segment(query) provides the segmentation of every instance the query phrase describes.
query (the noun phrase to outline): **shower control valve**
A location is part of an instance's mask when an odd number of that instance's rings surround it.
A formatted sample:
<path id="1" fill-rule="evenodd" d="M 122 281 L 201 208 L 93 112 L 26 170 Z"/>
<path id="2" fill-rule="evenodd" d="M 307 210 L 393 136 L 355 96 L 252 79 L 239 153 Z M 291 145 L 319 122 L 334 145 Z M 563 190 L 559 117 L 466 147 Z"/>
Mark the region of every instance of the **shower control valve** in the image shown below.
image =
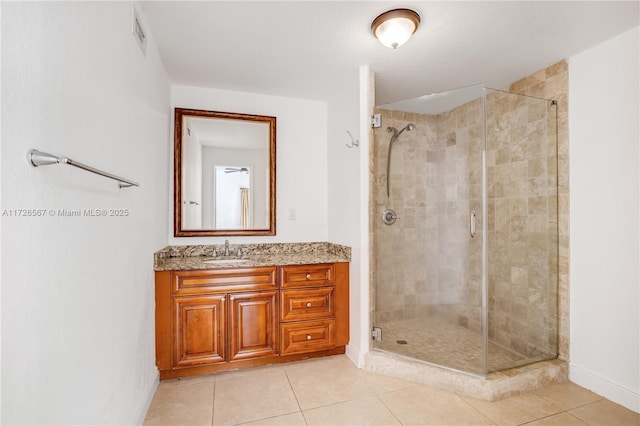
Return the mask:
<path id="1" fill-rule="evenodd" d="M 396 213 L 393 209 L 387 209 L 382 212 L 382 221 L 387 225 L 392 225 L 397 221 L 398 217 Z"/>

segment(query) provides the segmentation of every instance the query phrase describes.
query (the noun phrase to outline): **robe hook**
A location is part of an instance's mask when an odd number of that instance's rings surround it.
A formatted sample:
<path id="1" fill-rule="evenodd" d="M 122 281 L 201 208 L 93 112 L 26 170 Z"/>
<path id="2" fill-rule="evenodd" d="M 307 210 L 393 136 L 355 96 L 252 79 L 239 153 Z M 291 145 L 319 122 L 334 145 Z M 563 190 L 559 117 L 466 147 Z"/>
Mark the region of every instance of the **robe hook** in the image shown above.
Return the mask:
<path id="1" fill-rule="evenodd" d="M 359 140 L 354 139 L 351 133 L 347 130 L 347 132 L 351 139 L 351 143 L 345 145 L 349 148 L 359 147 Z"/>

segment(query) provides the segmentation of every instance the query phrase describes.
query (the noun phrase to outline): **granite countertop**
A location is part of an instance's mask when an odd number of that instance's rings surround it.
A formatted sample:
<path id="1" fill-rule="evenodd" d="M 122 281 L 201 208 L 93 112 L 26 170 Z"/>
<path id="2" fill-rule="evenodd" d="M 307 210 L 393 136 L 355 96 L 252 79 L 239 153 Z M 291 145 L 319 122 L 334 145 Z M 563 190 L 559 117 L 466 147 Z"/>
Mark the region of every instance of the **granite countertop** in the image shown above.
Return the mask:
<path id="1" fill-rule="evenodd" d="M 220 255 L 224 250 L 224 245 L 180 246 L 171 246 L 154 253 L 154 271 L 221 269 L 256 267 L 350 262 L 351 248 L 331 243 L 278 243 L 276 244 L 248 244 L 230 245 L 230 253 L 237 253 L 238 247 L 242 252 L 241 256 L 234 255 L 227 257 Z M 219 255 L 213 256 L 214 251 Z M 216 262 L 206 263 L 213 260 Z"/>

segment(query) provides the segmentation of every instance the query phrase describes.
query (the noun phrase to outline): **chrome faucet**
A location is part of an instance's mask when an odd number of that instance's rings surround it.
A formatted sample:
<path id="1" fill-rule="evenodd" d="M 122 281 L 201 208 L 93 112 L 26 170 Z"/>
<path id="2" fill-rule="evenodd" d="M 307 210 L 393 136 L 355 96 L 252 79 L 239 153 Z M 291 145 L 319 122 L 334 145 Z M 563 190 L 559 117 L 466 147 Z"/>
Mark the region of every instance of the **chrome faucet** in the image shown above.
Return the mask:
<path id="1" fill-rule="evenodd" d="M 224 256 L 230 256 L 229 244 L 229 240 L 225 240 L 225 243 Z"/>

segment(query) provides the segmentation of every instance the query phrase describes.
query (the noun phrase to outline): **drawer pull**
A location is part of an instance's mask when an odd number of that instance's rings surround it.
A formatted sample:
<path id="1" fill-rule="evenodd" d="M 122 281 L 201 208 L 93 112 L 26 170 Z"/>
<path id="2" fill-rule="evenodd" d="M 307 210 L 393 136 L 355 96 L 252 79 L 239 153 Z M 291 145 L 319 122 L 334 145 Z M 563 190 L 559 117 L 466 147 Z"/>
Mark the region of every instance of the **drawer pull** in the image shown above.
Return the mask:
<path id="1" fill-rule="evenodd" d="M 311 335 L 307 335 L 306 338 L 308 340 L 312 340 L 312 336 Z"/>
<path id="2" fill-rule="evenodd" d="M 306 277 L 307 280 L 310 280 L 311 278 L 311 274 L 307 274 Z"/>
<path id="3" fill-rule="evenodd" d="M 306 307 L 308 308 L 312 307 L 312 303 L 311 302 L 307 302 Z"/>

